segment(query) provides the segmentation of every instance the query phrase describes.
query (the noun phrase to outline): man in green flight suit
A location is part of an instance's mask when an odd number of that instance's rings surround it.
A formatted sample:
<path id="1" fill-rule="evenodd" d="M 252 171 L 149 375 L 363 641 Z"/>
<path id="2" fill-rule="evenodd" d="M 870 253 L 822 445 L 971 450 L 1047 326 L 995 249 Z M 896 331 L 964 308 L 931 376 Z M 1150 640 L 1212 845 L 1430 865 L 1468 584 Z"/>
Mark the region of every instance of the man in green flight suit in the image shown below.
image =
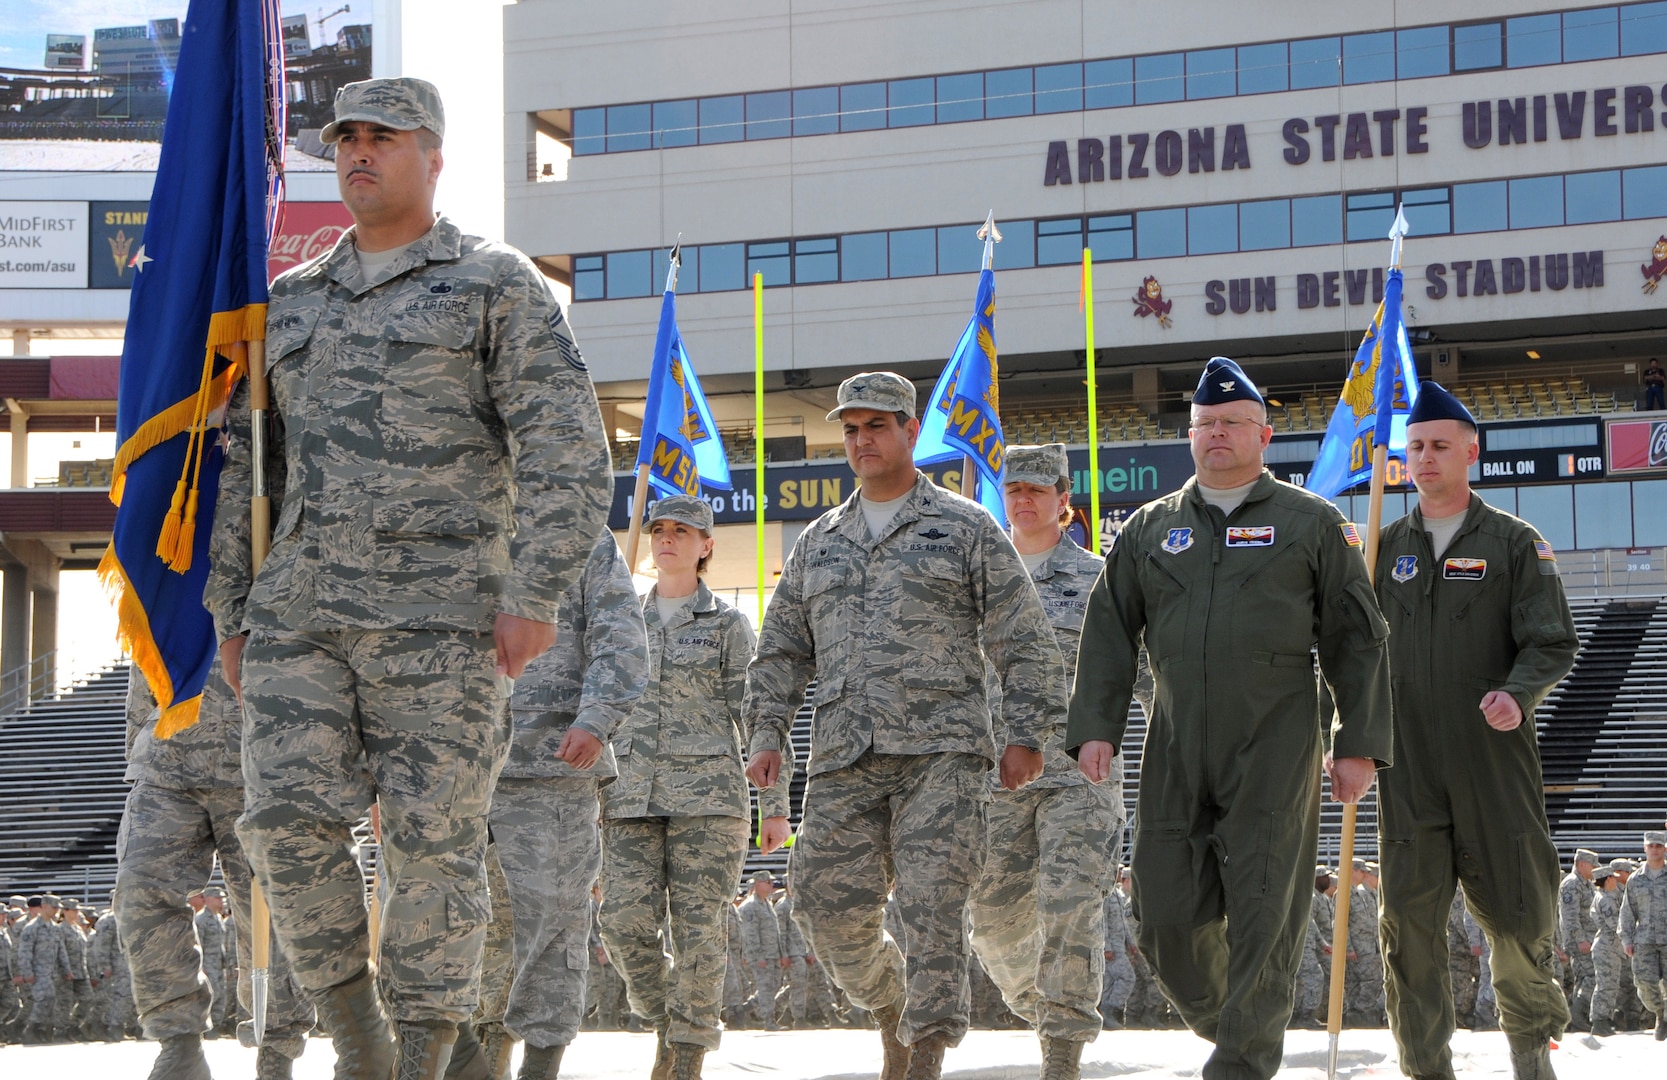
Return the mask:
<path id="1" fill-rule="evenodd" d="M 1462 882 L 1468 906 L 1491 944 L 1493 982 L 1517 1080 L 1552 1078 L 1547 1040 L 1560 1037 L 1571 1016 L 1553 973 L 1560 865 L 1547 823 L 1533 709 L 1571 668 L 1579 644 L 1551 548 L 1531 525 L 1484 503 L 1469 487 L 1468 469 L 1479 457 L 1475 420 L 1460 402 L 1436 383 L 1425 383 L 1408 419 L 1408 468 L 1419 495 L 1419 508 L 1385 528 L 1377 558 L 1376 590 L 1391 631 L 1395 745 L 1400 764 L 1380 786 L 1381 921 L 1388 1010 L 1404 1073 L 1414 1077 L 1453 1078 L 1449 1039 L 1455 1024 L 1443 926 L 1456 882 Z"/>
<path id="2" fill-rule="evenodd" d="M 1104 781 L 1115 764 L 1144 641 L 1154 680 L 1154 705 L 1142 763 L 1132 858 L 1133 907 L 1140 924 L 1138 942 L 1166 995 L 1195 1033 L 1217 1044 L 1201 1075 L 1207 1080 L 1272 1076 L 1279 1067 L 1311 905 L 1323 763 L 1338 802 L 1357 802 L 1391 758 L 1389 673 L 1385 626 L 1372 593 L 1356 531 L 1329 502 L 1275 479 L 1262 465 L 1271 434 L 1262 395 L 1232 360 L 1212 358 L 1193 398 L 1191 440 L 1197 475 L 1178 491 L 1144 506 L 1128 520 L 1090 596 L 1065 742 L 1090 780 Z M 1326 755 L 1311 652 L 1315 649 L 1337 705 Z"/>

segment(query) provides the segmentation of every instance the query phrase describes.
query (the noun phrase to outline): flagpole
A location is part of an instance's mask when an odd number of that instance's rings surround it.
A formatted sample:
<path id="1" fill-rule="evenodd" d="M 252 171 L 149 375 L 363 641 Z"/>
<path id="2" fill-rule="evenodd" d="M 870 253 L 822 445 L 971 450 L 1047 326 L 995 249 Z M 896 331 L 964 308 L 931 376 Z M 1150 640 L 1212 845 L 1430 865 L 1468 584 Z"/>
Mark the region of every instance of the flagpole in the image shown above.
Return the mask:
<path id="1" fill-rule="evenodd" d="M 1343 808 L 1339 856 L 1339 900 L 1334 919 L 1330 991 L 1327 1022 L 1328 1040 L 1327 1080 L 1336 1080 L 1340 1037 L 1348 935 L 1348 917 L 1351 900 L 1353 854 L 1359 803 L 1347 803 Z M 1390 438 L 1390 432 L 1378 431 L 1375 423 L 1373 433 L 1373 461 L 1369 492 L 1367 530 L 1363 546 L 1369 583 L 1375 584 Z M 1409 228 L 1400 206 L 1389 235 L 1392 242 L 1390 270 L 1400 270 L 1403 239 Z M 1380 406 L 1379 417 L 1385 416 L 1380 402 L 1373 403 Z"/>
<path id="2" fill-rule="evenodd" d="M 1097 378 L 1093 304 L 1092 261 L 1092 250 L 1084 247 L 1083 254 L 1082 288 L 1084 301 L 1086 350 L 1089 479 L 1090 493 L 1090 526 L 1091 552 L 1102 555 L 1100 530 L 1100 500 L 1098 427 L 1097 420 Z"/>
<path id="3" fill-rule="evenodd" d="M 994 245 L 1002 240 L 999 230 L 996 226 L 992 208 L 988 213 L 986 221 L 975 234 L 984 243 L 981 270 L 993 270 Z M 963 454 L 962 461 L 961 495 L 980 502 L 979 489 L 981 479 L 976 461 L 971 454 Z M 995 419 L 999 422 L 999 408 Z"/>
<path id="4" fill-rule="evenodd" d="M 755 273 L 753 280 L 755 359 L 755 534 L 758 618 L 761 625 L 764 617 L 766 573 L 765 562 L 765 449 L 764 426 L 765 422 L 764 389 L 763 279 L 761 273 Z"/>
<path id="5" fill-rule="evenodd" d="M 646 498 L 648 493 L 649 471 L 643 462 L 639 459 L 634 491 L 629 510 L 630 518 L 626 546 L 626 559 L 629 571 L 635 575 Z M 667 273 L 664 292 L 675 292 L 681 259 L 680 233 L 679 239 L 669 253 Z M 645 400 L 644 428 L 648 424 L 647 404 Z M 651 372 L 649 385 L 653 385 L 654 373 Z"/>
<path id="6" fill-rule="evenodd" d="M 271 536 L 270 497 L 267 488 L 267 421 L 270 405 L 265 359 L 265 340 L 249 340 L 247 344 L 247 356 L 250 406 L 251 448 L 251 577 L 257 574 L 269 552 Z M 251 990 L 252 1039 L 256 1047 L 263 1045 L 265 1024 L 268 1010 L 271 924 L 270 912 L 258 875 L 250 874 Z"/>

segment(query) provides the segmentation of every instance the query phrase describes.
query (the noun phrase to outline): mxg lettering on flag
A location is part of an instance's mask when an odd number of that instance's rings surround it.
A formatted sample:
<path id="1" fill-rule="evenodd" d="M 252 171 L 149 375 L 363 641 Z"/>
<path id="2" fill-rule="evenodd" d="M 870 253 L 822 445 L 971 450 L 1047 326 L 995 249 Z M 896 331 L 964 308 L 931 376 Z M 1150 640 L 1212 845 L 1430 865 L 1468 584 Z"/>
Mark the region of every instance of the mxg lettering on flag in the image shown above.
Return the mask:
<path id="1" fill-rule="evenodd" d="M 1005 440 L 999 415 L 998 365 L 994 326 L 995 303 L 993 270 L 985 268 L 980 275 L 974 311 L 932 393 L 914 453 L 915 464 L 925 466 L 964 456 L 972 458 L 977 468 L 976 499 L 1005 525 L 1002 479 L 1005 456 Z M 973 477 L 963 478 L 962 493 L 968 497 L 975 496 Z"/>
<path id="2" fill-rule="evenodd" d="M 637 461 L 638 470 L 647 469 L 650 484 L 663 493 L 699 496 L 703 486 L 727 490 L 732 488 L 727 458 L 717 428 L 676 325 L 675 291 L 669 285 L 664 293 Z M 573 356 L 563 358 L 578 370 L 583 370 L 583 361 L 575 348 Z M 564 332 L 555 333 L 557 342 L 568 339 Z"/>

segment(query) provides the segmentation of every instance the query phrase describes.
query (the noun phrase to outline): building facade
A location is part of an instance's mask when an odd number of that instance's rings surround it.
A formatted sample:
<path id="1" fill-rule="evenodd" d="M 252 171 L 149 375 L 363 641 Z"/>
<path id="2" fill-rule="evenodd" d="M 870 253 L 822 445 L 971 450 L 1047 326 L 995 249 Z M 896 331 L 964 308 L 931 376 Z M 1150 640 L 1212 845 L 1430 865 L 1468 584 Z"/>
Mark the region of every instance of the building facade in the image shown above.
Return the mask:
<path id="1" fill-rule="evenodd" d="M 723 425 L 750 427 L 754 273 L 765 280 L 766 435 L 804 435 L 811 454 L 838 441 L 819 418 L 840 378 L 860 368 L 892 367 L 930 384 L 969 316 L 982 246 L 973 233 L 991 209 L 1004 237 L 995 254 L 1003 416 L 1012 442 L 1088 431 L 1080 402 L 1087 349 L 1082 310 L 1082 249 L 1092 251 L 1101 442 L 1140 447 L 1178 437 L 1202 359 L 1229 354 L 1292 408 L 1279 411 L 1288 472 L 1300 474 L 1328 410 L 1383 289 L 1394 208 L 1406 207 L 1405 314 L 1423 376 L 1483 392 L 1472 399 L 1483 418 L 1543 430 L 1497 437 L 1502 446 L 1573 453 L 1569 474 L 1489 473 L 1479 483 L 1563 481 L 1562 493 L 1527 496 L 1561 547 L 1635 547 L 1667 540 L 1647 454 L 1637 481 L 1610 470 L 1605 425 L 1641 401 L 1640 375 L 1667 325 L 1667 168 L 1666 3 L 1583 6 L 1539 0 L 1445 4 L 1214 3 L 1169 9 L 1080 1 L 724 4 L 718 0 L 597 7 L 568 0 L 526 0 L 505 10 L 507 236 L 573 289 L 573 317 L 616 430 L 627 444 L 652 349 L 668 249 L 681 238 L 679 322 Z M 1593 519 L 1589 544 L 1578 535 L 1578 487 L 1614 483 Z M 1595 528 L 1625 502 L 1630 529 Z"/>

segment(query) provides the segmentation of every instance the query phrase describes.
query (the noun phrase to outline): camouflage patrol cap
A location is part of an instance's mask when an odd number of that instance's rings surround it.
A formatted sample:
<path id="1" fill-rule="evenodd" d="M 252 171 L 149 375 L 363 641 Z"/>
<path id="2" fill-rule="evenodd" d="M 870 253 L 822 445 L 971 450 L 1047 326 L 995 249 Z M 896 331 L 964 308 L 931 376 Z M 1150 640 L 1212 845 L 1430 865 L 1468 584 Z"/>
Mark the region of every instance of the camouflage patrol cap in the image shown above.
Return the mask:
<path id="1" fill-rule="evenodd" d="M 838 406 L 827 414 L 826 421 L 838 421 L 846 408 L 864 408 L 885 412 L 902 413 L 908 418 L 916 418 L 916 388 L 912 382 L 894 372 L 859 372 L 840 383 L 837 394 Z"/>
<path id="2" fill-rule="evenodd" d="M 1667 845 L 1667 831 L 1659 830 L 1646 831 L 1643 835 L 1643 841 L 1646 846 L 1651 845 Z"/>
<path id="3" fill-rule="evenodd" d="M 1592 878 L 1593 882 L 1600 882 L 1610 877 L 1615 875 L 1616 872 L 1608 866 L 1600 866 L 1595 868 L 1592 874 Z"/>
<path id="4" fill-rule="evenodd" d="M 401 77 L 359 81 L 344 85 L 337 91 L 334 104 L 334 120 L 320 132 L 321 141 L 329 145 L 341 138 L 341 125 L 353 121 L 368 122 L 403 131 L 426 128 L 443 139 L 445 126 L 443 108 L 438 90 L 433 84 L 420 79 Z"/>
<path id="5" fill-rule="evenodd" d="M 1366 869 L 1367 863 L 1364 857 L 1357 856 L 1352 859 L 1351 865 L 1353 870 L 1358 872 Z"/>
<path id="6" fill-rule="evenodd" d="M 78 900 L 74 898 L 65 898 L 61 904 L 61 909 L 67 911 L 80 910 L 80 904 Z"/>
<path id="7" fill-rule="evenodd" d="M 710 504 L 696 497 L 685 495 L 666 496 L 652 503 L 648 509 L 648 521 L 665 520 L 676 521 L 710 534 L 714 525 L 713 513 Z"/>
<path id="8" fill-rule="evenodd" d="M 1636 871 L 1637 865 L 1629 859 L 1623 858 L 1616 858 L 1609 861 L 1609 867 L 1613 872 L 1630 874 Z"/>
<path id="9" fill-rule="evenodd" d="M 1576 861 L 1582 861 L 1594 866 L 1598 864 L 1602 861 L 1598 853 L 1588 848 L 1578 848 L 1575 853 L 1575 857 Z"/>
<path id="10" fill-rule="evenodd" d="M 206 898 L 212 898 L 225 899 L 227 894 L 223 888 L 216 886 L 210 886 L 202 889 L 202 895 Z"/>
<path id="11" fill-rule="evenodd" d="M 763 882 L 773 882 L 774 880 L 771 874 L 767 871 L 763 870 L 759 870 L 754 873 L 751 879 L 754 883 Z"/>
<path id="12" fill-rule="evenodd" d="M 194 888 L 189 890 L 186 895 L 186 899 L 198 898 L 203 896 L 205 891 L 203 888 Z"/>
<path id="13" fill-rule="evenodd" d="M 56 894 L 43 894 L 41 900 L 43 906 L 49 906 L 55 909 L 60 909 L 64 906 L 62 901 Z"/>
<path id="14" fill-rule="evenodd" d="M 1366 861 L 1363 868 L 1365 872 L 1376 877 L 1379 873 L 1379 867 L 1377 863 L 1373 861 Z"/>
<path id="15" fill-rule="evenodd" d="M 7 898 L 7 905 L 14 907 L 23 907 L 27 902 L 26 896 L 20 894 L 13 894 Z"/>
<path id="16" fill-rule="evenodd" d="M 1006 450 L 1004 479 L 1005 483 L 1022 483 L 1052 487 L 1061 482 L 1070 483 L 1069 463 L 1065 443 L 1050 443 L 1041 445 L 1009 445 Z"/>

